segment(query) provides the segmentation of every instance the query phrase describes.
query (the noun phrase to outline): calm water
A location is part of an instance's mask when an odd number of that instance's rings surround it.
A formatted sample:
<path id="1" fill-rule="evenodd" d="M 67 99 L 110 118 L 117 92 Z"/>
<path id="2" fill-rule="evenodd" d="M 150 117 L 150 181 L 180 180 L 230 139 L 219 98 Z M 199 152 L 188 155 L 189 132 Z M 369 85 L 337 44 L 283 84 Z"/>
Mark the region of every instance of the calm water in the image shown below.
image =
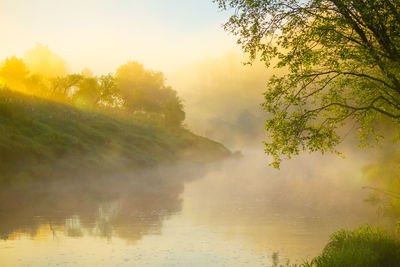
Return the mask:
<path id="1" fill-rule="evenodd" d="M 289 258 L 293 263 L 317 255 L 326 243 L 330 233 L 341 228 L 352 228 L 360 224 L 384 223 L 384 219 L 377 213 L 377 209 L 364 202 L 368 192 L 362 189 L 361 168 L 365 163 L 360 157 L 349 157 L 345 160 L 331 156 L 322 158 L 318 155 L 301 158 L 284 165 L 280 172 L 266 166 L 264 154 L 249 150 L 243 159 L 226 161 L 212 166 L 188 166 L 175 169 L 165 168 L 139 174 L 120 174 L 108 179 L 97 178 L 90 181 L 76 179 L 69 183 L 53 183 L 29 185 L 16 185 L 0 190 L 0 266 L 271 266 L 271 254 L 278 251 L 282 262 Z"/>

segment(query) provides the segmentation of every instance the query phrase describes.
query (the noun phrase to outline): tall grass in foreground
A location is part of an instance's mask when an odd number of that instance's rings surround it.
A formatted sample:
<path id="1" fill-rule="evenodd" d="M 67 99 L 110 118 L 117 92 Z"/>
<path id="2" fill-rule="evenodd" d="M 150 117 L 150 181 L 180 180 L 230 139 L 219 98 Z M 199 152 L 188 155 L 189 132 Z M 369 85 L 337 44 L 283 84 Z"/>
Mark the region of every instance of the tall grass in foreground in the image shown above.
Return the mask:
<path id="1" fill-rule="evenodd" d="M 390 235 L 382 229 L 378 227 L 361 226 L 356 229 L 351 231 L 345 230 L 341 230 L 331 235 L 330 241 L 325 247 L 321 255 L 318 256 L 309 262 L 304 263 L 304 267 L 337 267 L 392 267 L 400 266 L 400 239 Z"/>

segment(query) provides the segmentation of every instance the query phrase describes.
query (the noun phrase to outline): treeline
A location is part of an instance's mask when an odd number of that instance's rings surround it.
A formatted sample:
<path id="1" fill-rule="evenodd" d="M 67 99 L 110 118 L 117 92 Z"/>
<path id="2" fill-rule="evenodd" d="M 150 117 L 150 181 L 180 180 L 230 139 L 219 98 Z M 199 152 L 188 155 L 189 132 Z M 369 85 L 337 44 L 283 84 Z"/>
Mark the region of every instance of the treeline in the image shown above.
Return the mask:
<path id="1" fill-rule="evenodd" d="M 180 127 L 185 118 L 185 114 L 182 103 L 175 90 L 166 85 L 163 73 L 145 69 L 142 64 L 135 62 L 129 62 L 119 67 L 114 74 L 93 76 L 90 70 L 86 69 L 80 73 L 66 74 L 65 61 L 59 56 L 55 54 L 46 46 L 37 44 L 35 48 L 27 52 L 24 58 L 10 57 L 0 63 L 0 84 L 10 89 L 42 97 L 73 104 L 77 107 L 86 109 L 107 108 L 120 110 L 130 114 L 141 113 L 161 117 L 166 125 L 172 127 Z"/>

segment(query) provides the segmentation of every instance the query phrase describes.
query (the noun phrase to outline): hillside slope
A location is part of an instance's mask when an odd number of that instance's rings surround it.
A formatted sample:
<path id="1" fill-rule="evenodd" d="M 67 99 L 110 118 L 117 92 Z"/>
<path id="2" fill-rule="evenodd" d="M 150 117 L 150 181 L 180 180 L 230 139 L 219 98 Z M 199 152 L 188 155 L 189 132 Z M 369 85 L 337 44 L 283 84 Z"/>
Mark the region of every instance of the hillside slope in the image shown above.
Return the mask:
<path id="1" fill-rule="evenodd" d="M 126 116 L 106 115 L 102 112 L 86 111 L 77 109 L 71 105 L 54 102 L 6 90 L 0 90 L 0 181 L 36 179 L 50 176 L 67 175 L 72 176 L 83 171 L 87 171 L 95 173 L 113 172 L 123 168 L 133 169 L 175 163 L 183 160 L 201 162 L 219 159 L 230 155 L 230 151 L 222 145 L 203 137 L 197 136 L 185 129 L 168 129 L 155 120 L 138 117 L 134 118 Z"/>

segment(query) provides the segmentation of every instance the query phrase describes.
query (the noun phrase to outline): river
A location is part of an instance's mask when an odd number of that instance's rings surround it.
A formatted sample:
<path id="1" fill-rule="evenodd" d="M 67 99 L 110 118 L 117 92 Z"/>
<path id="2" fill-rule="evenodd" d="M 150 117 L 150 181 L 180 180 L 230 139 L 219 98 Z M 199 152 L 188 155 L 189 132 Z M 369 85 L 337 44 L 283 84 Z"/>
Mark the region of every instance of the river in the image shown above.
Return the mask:
<path id="1" fill-rule="evenodd" d="M 247 150 L 242 159 L 230 159 L 205 166 L 191 165 L 174 168 L 161 168 L 147 172 L 121 173 L 109 179 L 97 177 L 88 180 L 76 178 L 70 181 L 57 181 L 34 184 L 16 184 L 0 189 L 0 266 L 272 266 L 272 254 L 278 255 L 283 264 L 289 259 L 293 263 L 299 263 L 318 254 L 327 242 L 331 233 L 341 228 L 351 229 L 361 224 L 385 224 L 386 219 L 379 214 L 379 209 L 364 201 L 370 192 L 363 188 L 361 170 L 366 160 L 357 155 L 342 159 L 336 156 L 306 155 L 284 164 L 280 172 L 268 166 L 263 151 Z"/>

